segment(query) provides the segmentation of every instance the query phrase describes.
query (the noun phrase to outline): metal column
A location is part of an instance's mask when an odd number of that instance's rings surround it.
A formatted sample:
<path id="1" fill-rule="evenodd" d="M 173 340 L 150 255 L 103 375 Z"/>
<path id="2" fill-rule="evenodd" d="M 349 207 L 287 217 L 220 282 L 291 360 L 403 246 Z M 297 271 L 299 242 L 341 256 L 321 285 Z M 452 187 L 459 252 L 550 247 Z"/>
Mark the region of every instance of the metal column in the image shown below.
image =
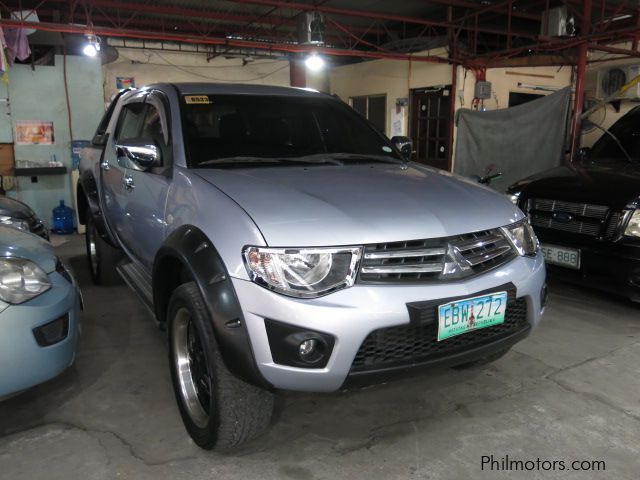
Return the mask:
<path id="1" fill-rule="evenodd" d="M 570 156 L 570 161 L 572 161 L 580 145 L 581 135 L 581 121 L 580 117 L 582 113 L 584 105 L 584 90 L 588 50 L 588 40 L 584 39 L 580 44 L 578 48 L 578 63 L 576 71 L 576 82 L 574 102 L 574 109 L 572 123 L 572 136 Z M 591 28 L 591 20 L 592 0 L 584 0 L 583 4 L 584 8 L 582 14 L 580 36 L 585 37 L 589 35 Z"/>

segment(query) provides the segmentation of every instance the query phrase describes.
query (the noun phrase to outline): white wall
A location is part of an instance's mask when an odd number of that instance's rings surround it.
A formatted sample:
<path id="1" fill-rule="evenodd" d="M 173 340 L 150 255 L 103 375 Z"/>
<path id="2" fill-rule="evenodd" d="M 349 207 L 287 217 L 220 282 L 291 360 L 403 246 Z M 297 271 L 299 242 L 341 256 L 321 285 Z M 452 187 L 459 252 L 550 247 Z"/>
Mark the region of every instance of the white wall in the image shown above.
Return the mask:
<path id="1" fill-rule="evenodd" d="M 208 61 L 206 53 L 161 51 L 118 47 L 119 57 L 116 61 L 103 65 L 105 101 L 117 92 L 116 77 L 134 77 L 137 87 L 152 83 L 165 82 L 205 82 L 244 83 L 289 86 L 289 60 L 256 58 L 251 62 L 243 66 L 242 58 L 234 58 L 228 59 L 220 56 Z"/>
<path id="2" fill-rule="evenodd" d="M 386 134 L 391 137 L 392 119 L 397 98 L 408 97 L 411 89 L 452 84 L 452 66 L 448 64 L 420 62 L 413 62 L 394 60 L 376 60 L 335 68 L 329 74 L 331 92 L 336 94 L 346 102 L 352 97 L 364 95 L 387 94 L 387 106 Z M 492 98 L 484 101 L 484 107 L 490 110 L 508 107 L 509 92 L 518 92 L 543 94 L 547 93 L 517 86 L 521 83 L 541 86 L 564 87 L 571 84 L 571 67 L 564 67 L 528 67 L 487 69 L 487 78 L 492 84 Z M 472 71 L 467 70 L 465 79 L 465 69 L 458 67 L 455 97 L 455 108 L 470 108 L 476 80 Z M 404 124 L 403 134 L 408 134 L 409 125 L 408 118 L 408 108 L 403 108 Z M 445 51 L 441 49 L 428 54 L 445 57 Z M 454 129 L 454 142 L 458 130 Z"/>

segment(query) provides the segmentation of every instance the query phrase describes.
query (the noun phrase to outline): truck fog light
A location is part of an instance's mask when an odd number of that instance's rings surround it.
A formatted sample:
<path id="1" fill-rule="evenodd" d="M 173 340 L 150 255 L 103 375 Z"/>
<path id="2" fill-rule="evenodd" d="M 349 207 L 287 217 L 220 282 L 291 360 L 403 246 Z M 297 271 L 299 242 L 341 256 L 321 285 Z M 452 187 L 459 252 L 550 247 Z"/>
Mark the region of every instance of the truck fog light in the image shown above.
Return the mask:
<path id="1" fill-rule="evenodd" d="M 302 341 L 299 346 L 299 355 L 302 360 L 308 361 L 312 361 L 313 357 L 315 357 L 318 350 L 318 341 L 313 338 Z"/>

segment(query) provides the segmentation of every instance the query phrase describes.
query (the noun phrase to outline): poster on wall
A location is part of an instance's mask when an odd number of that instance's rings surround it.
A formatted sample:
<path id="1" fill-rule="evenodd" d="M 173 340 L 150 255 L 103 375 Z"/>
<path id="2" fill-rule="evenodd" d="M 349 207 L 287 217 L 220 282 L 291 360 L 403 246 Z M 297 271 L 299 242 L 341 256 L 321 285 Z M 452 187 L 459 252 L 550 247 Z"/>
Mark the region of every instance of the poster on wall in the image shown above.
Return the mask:
<path id="1" fill-rule="evenodd" d="M 54 129 L 52 121 L 16 121 L 15 130 L 16 128 L 16 145 L 49 145 L 54 144 Z"/>
<path id="2" fill-rule="evenodd" d="M 116 77 L 116 88 L 119 90 L 130 88 L 135 88 L 135 77 Z"/>

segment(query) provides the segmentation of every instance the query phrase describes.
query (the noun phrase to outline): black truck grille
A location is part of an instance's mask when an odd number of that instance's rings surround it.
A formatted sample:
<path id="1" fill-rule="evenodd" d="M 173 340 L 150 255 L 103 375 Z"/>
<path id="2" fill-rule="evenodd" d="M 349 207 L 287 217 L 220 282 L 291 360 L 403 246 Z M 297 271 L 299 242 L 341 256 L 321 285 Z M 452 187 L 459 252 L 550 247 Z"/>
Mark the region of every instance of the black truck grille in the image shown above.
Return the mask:
<path id="1" fill-rule="evenodd" d="M 524 329 L 527 325 L 527 305 L 524 298 L 515 299 L 515 288 L 508 291 L 508 301 L 504 323 L 480 329 L 437 342 L 437 306 L 448 302 L 443 300 L 430 302 L 429 306 L 423 306 L 419 323 L 379 329 L 368 335 L 357 353 L 351 369 L 353 373 L 381 369 L 408 366 L 458 353 L 470 348 L 488 344 Z"/>
<path id="2" fill-rule="evenodd" d="M 366 245 L 359 280 L 366 283 L 421 282 L 441 281 L 448 250 L 453 246 L 463 259 L 467 261 L 470 267 L 462 276 L 466 277 L 482 273 L 502 265 L 515 258 L 516 254 L 500 228 L 443 238 Z"/>
<path id="3" fill-rule="evenodd" d="M 582 203 L 575 203 L 556 200 L 542 199 L 530 199 L 528 205 L 530 222 L 534 227 L 565 231 L 576 234 L 607 239 L 613 239 L 620 220 L 620 212 L 610 212 L 607 206 Z"/>

